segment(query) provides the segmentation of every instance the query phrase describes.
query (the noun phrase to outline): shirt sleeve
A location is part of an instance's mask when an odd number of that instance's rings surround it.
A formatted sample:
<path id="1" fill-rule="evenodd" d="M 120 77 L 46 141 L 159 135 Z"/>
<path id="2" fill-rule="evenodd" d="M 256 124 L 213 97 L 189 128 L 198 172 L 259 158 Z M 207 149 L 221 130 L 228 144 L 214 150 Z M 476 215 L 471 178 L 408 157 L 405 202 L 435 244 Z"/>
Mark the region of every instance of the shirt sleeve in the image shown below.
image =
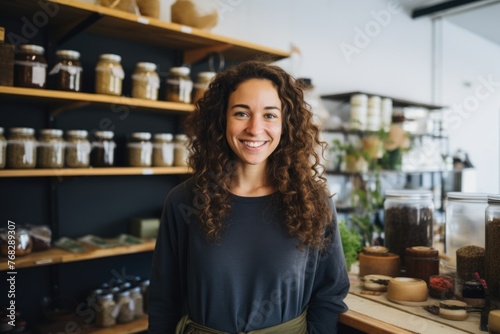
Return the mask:
<path id="1" fill-rule="evenodd" d="M 336 211 L 331 201 L 333 213 L 332 225 L 330 231 L 334 232 L 333 241 L 326 250 L 324 250 L 318 261 L 319 261 L 315 275 L 312 294 L 308 307 L 307 316 L 308 330 L 308 334 L 328 334 L 337 333 L 338 314 L 347 311 L 347 307 L 344 301 L 350 287 L 338 225 L 336 221 Z"/>
<path id="2" fill-rule="evenodd" d="M 176 200 L 176 196 L 171 192 L 167 198 L 162 214 L 160 226 L 153 257 L 148 300 L 148 308 L 149 324 L 148 333 L 153 334 L 157 334 L 174 333 L 177 323 L 184 313 L 183 305 L 186 293 L 186 261 L 187 247 L 188 217 L 185 213 L 188 208 L 184 208 L 185 204 Z"/>

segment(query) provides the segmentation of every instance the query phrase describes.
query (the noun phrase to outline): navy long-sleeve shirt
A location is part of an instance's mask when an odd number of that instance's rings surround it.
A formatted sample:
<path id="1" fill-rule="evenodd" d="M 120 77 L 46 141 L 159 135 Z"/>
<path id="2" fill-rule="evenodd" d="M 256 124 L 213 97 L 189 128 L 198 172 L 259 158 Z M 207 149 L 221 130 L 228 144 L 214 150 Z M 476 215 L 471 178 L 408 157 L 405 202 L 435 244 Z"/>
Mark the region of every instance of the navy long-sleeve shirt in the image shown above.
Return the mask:
<path id="1" fill-rule="evenodd" d="M 230 333 L 244 332 L 276 325 L 299 316 L 307 308 L 308 334 L 327 333 L 336 333 L 338 314 L 348 309 L 343 301 L 349 289 L 349 283 L 338 228 L 329 248 L 322 252 L 316 249 L 298 250 L 298 242 L 287 235 L 279 209 L 274 200 L 276 195 L 253 197 L 230 196 L 231 211 L 227 219 L 227 227 L 219 244 L 211 244 L 206 241 L 195 214 L 199 203 L 193 190 L 193 180 L 189 179 L 172 190 L 166 200 L 154 255 L 149 296 L 149 333 L 174 333 L 177 322 L 186 312 L 193 321 L 211 328 Z M 329 202 L 334 212 L 333 202 Z"/>

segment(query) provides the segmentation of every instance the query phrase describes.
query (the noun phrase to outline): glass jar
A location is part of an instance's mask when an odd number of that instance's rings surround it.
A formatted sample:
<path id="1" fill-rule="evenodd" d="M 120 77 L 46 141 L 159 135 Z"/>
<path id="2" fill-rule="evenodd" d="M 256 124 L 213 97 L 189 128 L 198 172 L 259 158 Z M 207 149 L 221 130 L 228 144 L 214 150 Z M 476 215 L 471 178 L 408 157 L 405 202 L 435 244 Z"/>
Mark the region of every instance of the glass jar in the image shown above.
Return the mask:
<path id="1" fill-rule="evenodd" d="M 15 86 L 31 88 L 46 88 L 46 80 L 47 62 L 44 53 L 45 51 L 43 47 L 37 45 L 27 44 L 25 45 L 19 45 L 15 60 Z"/>
<path id="2" fill-rule="evenodd" d="M 350 117 L 349 123 L 351 129 L 360 130 L 366 130 L 367 125 L 368 109 L 368 96 L 365 94 L 353 94 L 350 98 L 350 113 L 349 117 Z"/>
<path id="3" fill-rule="evenodd" d="M 10 135 L 7 144 L 7 163 L 9 168 L 17 169 L 26 168 L 34 168 L 36 165 L 36 140 L 34 134 L 35 133 L 33 128 L 10 128 Z"/>
<path id="4" fill-rule="evenodd" d="M 432 198 L 432 192 L 423 190 L 387 190 L 384 205 L 384 214 L 385 220 L 384 224 L 385 238 L 385 246 L 393 253 L 400 255 L 402 267 L 405 265 L 406 248 L 416 246 L 421 246 L 432 247 L 433 239 L 433 212 L 434 208 Z"/>
<path id="5" fill-rule="evenodd" d="M 133 80 L 132 85 L 132 97 L 136 98 L 154 100 L 158 100 L 158 92 L 160 84 L 159 77 L 156 71 L 157 67 L 156 64 L 148 62 L 140 62 L 136 64 L 136 67 L 132 77 Z"/>
<path id="6" fill-rule="evenodd" d="M 102 54 L 98 60 L 97 65 L 95 69 L 96 73 L 96 83 L 95 85 L 96 93 L 101 94 L 121 96 L 122 92 L 122 83 L 125 76 L 123 68 L 121 64 L 121 58 L 119 55 L 111 54 Z"/>
<path id="7" fill-rule="evenodd" d="M 143 297 L 141 293 L 141 286 L 137 286 L 129 290 L 131 294 L 132 295 L 130 295 L 134 302 L 134 310 L 135 318 L 140 318 L 144 313 L 144 306 Z"/>
<path id="8" fill-rule="evenodd" d="M 115 134 L 111 131 L 95 131 L 94 134 L 94 140 L 92 141 L 91 160 L 91 165 L 94 167 L 112 167 L 114 164 L 114 152 L 116 145 L 113 139 Z"/>
<path id="9" fill-rule="evenodd" d="M 209 85 L 213 78 L 216 74 L 215 72 L 201 72 L 199 73 L 198 73 L 196 81 L 193 86 L 192 102 L 195 103 L 203 96 L 206 90 L 208 90 Z"/>
<path id="10" fill-rule="evenodd" d="M 138 132 L 134 133 L 131 133 L 127 145 L 128 165 L 132 167 L 150 167 L 152 164 L 152 152 L 151 133 L 145 132 Z"/>
<path id="11" fill-rule="evenodd" d="M 500 300 L 500 261 L 497 260 L 500 253 L 500 195 L 488 195 L 488 205 L 485 211 L 485 218 L 486 222 L 485 233 L 485 277 L 491 297 L 497 300 Z"/>
<path id="12" fill-rule="evenodd" d="M 160 167 L 172 166 L 174 163 L 174 150 L 173 135 L 169 133 L 159 133 L 154 135 L 153 148 L 153 166 Z"/>
<path id="13" fill-rule="evenodd" d="M 174 165 L 177 166 L 184 167 L 188 166 L 188 159 L 189 153 L 187 147 L 187 143 L 188 139 L 187 135 L 183 134 L 176 134 L 174 140 Z"/>
<path id="14" fill-rule="evenodd" d="M 66 132 L 66 143 L 65 162 L 67 167 L 74 168 L 82 168 L 89 167 L 90 154 L 91 148 L 90 143 L 88 140 L 88 132 L 85 130 L 70 130 Z"/>
<path id="15" fill-rule="evenodd" d="M 79 92 L 81 89 L 82 76 L 81 78 L 82 69 L 80 61 L 80 54 L 78 51 L 68 50 L 58 50 L 56 52 L 57 62 L 48 75 L 54 75 L 54 87 L 59 90 Z"/>
<path id="16" fill-rule="evenodd" d="M 59 129 L 40 129 L 40 135 L 38 143 L 37 160 L 37 166 L 41 168 L 62 168 L 64 165 L 64 148 L 63 131 Z"/>
<path id="17" fill-rule="evenodd" d="M 405 276 L 410 277 L 417 278 L 421 279 L 425 281 L 429 284 L 429 277 L 435 275 L 439 274 L 439 255 L 437 250 L 431 247 L 417 246 L 412 247 L 407 247 L 405 255 Z"/>
<path id="18" fill-rule="evenodd" d="M 15 226 L 15 234 L 12 234 L 12 229 L 13 225 L 9 225 L 9 228 L 0 228 L 0 251 L 3 256 L 9 256 L 13 255 L 18 256 L 24 256 L 29 254 L 32 252 L 33 244 L 28 231 L 26 228 L 19 226 Z"/>
<path id="19" fill-rule="evenodd" d="M 116 324 L 116 318 L 117 316 L 116 311 L 117 309 L 116 304 L 111 293 L 106 293 L 108 294 L 98 295 L 97 298 L 99 307 L 96 316 L 96 324 L 101 327 L 108 327 L 112 326 Z"/>
<path id="20" fill-rule="evenodd" d="M 117 318 L 117 323 L 127 323 L 133 321 L 135 317 L 134 302 L 130 295 L 130 291 L 119 291 L 116 296 L 116 302 L 119 307 L 119 312 Z"/>
<path id="21" fill-rule="evenodd" d="M 191 103 L 191 98 L 192 88 L 193 84 L 189 76 L 190 72 L 190 68 L 186 67 L 172 67 L 169 72 L 166 82 L 166 100 L 169 101 L 174 102 Z"/>
<path id="22" fill-rule="evenodd" d="M 484 215 L 487 204 L 487 194 L 481 193 L 448 192 L 447 196 L 445 234 L 445 253 L 452 261 L 452 265 L 456 260 L 456 251 L 460 248 L 469 245 L 475 245 L 481 247 L 485 247 L 485 232 Z"/>
<path id="23" fill-rule="evenodd" d="M 150 281 L 149 279 L 144 279 L 140 284 L 142 296 L 143 296 L 143 309 L 146 314 L 148 311 L 148 295 L 149 291 Z"/>
<path id="24" fill-rule="evenodd" d="M 1 169 L 5 168 L 6 164 L 6 149 L 7 143 L 6 139 L 4 135 L 4 128 L 2 127 L 0 127 L 0 169 Z"/>

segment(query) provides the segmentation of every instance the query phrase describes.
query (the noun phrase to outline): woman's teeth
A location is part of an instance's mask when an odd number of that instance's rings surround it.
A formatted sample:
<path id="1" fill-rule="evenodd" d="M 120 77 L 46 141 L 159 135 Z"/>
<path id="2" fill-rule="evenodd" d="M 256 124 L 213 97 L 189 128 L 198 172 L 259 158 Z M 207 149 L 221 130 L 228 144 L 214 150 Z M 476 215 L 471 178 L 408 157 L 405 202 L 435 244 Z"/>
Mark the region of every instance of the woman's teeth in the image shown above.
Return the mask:
<path id="1" fill-rule="evenodd" d="M 243 144 L 246 146 L 253 147 L 251 148 L 256 148 L 261 146 L 265 144 L 267 142 L 263 141 L 255 142 L 243 141 Z"/>

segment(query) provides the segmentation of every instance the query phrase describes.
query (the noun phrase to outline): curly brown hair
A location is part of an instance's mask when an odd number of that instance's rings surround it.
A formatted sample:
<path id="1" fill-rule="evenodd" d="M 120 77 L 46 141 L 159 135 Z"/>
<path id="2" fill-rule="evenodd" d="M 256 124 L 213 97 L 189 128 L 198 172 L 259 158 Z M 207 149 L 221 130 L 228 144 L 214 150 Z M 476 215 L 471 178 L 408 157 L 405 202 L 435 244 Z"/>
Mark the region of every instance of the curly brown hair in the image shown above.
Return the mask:
<path id="1" fill-rule="evenodd" d="M 268 169 L 270 184 L 277 190 L 278 202 L 282 209 L 284 223 L 290 237 L 298 239 L 300 247 L 307 246 L 321 248 L 325 246 L 327 228 L 332 222 L 332 210 L 329 205 L 329 198 L 320 158 L 327 145 L 319 140 L 319 129 L 312 121 L 312 114 L 309 110 L 299 83 L 281 68 L 261 61 L 245 61 L 215 76 L 203 97 L 196 103 L 194 112 L 186 118 L 185 130 L 189 138 L 189 147 L 191 151 L 189 166 L 193 169 L 195 189 L 195 206 L 198 210 L 198 216 L 207 241 L 218 242 L 224 229 L 224 219 L 230 210 L 229 197 L 229 187 L 234 170 L 235 156 L 226 139 L 226 113 L 229 97 L 242 82 L 251 79 L 265 79 L 271 81 L 277 90 L 282 106 L 283 121 L 281 139 L 276 149 L 269 157 Z"/>

